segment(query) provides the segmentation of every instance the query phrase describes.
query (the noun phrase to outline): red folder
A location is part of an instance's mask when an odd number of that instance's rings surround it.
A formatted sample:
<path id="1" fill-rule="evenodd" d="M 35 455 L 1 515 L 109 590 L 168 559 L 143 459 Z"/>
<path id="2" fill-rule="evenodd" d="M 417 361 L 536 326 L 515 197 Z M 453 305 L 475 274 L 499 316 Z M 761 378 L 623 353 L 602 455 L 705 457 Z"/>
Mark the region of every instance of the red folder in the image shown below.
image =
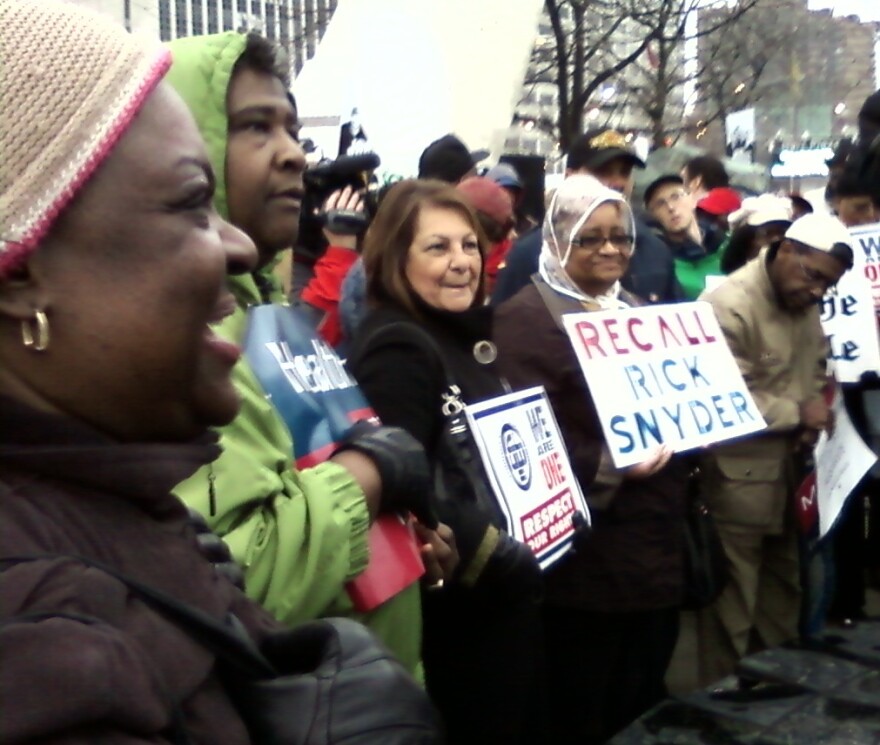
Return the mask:
<path id="1" fill-rule="evenodd" d="M 419 544 L 410 525 L 397 515 L 382 515 L 373 523 L 368 536 L 370 555 L 370 561 L 365 571 L 355 579 L 347 584 L 346 589 L 357 611 L 365 612 L 374 609 L 418 580 L 424 573 Z"/>

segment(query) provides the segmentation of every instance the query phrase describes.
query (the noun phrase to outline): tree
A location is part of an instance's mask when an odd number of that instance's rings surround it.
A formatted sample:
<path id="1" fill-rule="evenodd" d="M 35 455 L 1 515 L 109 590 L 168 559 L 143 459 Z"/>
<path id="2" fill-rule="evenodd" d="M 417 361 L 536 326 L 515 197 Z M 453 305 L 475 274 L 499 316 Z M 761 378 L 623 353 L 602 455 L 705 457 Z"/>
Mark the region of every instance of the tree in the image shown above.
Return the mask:
<path id="1" fill-rule="evenodd" d="M 696 76 L 697 86 L 697 101 L 702 128 L 718 120 L 726 141 L 725 121 L 730 113 L 753 105 L 763 98 L 782 93 L 791 86 L 796 68 L 792 54 L 798 28 L 781 25 L 780 19 L 796 17 L 793 0 L 761 0 L 749 15 L 741 15 L 728 23 L 724 34 L 717 36 L 704 35 L 700 42 L 698 57 L 699 65 Z M 723 8 L 707 10 L 700 14 L 700 24 L 715 24 L 729 16 L 733 11 Z"/>
<path id="2" fill-rule="evenodd" d="M 620 87 L 626 92 L 625 103 L 641 113 L 647 122 L 653 147 L 661 147 L 671 139 L 676 140 L 688 126 L 684 121 L 687 87 L 696 85 L 699 73 L 695 60 L 686 59 L 688 54 L 693 55 L 694 45 L 721 43 L 730 38 L 731 28 L 751 17 L 757 7 L 768 0 L 742 0 L 732 9 L 723 4 L 723 10 L 711 16 L 704 16 L 703 24 L 697 22 L 698 13 L 707 6 L 700 0 L 678 0 L 658 14 L 656 39 L 647 47 L 646 54 L 636 59 Z"/>
<path id="3" fill-rule="evenodd" d="M 647 116 L 655 144 L 659 144 L 669 129 L 668 114 L 673 94 L 693 77 L 684 68 L 685 45 L 701 36 L 719 32 L 762 0 L 741 0 L 736 8 L 710 25 L 694 31 L 688 20 L 696 11 L 702 0 L 545 0 L 545 11 L 551 33 L 538 43 L 533 50 L 527 84 L 553 83 L 558 91 L 558 116 L 555 122 L 537 121 L 537 125 L 557 136 L 564 151 L 583 132 L 585 112 L 592 103 L 608 117 L 625 106 L 635 107 Z M 603 101 L 601 92 L 613 89 L 613 100 Z"/>

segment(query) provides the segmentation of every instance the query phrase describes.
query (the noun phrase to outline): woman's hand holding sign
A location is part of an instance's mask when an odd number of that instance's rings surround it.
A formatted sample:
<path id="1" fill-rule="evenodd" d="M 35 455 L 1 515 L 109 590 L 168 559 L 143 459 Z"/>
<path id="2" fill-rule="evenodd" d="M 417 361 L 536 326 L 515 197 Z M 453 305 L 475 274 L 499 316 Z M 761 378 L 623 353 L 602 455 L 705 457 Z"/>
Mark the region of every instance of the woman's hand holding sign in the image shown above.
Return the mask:
<path id="1" fill-rule="evenodd" d="M 421 545 L 421 555 L 425 570 L 423 581 L 429 589 L 441 589 L 446 581 L 450 581 L 459 563 L 459 556 L 452 528 L 440 522 L 435 530 L 431 530 L 415 521 L 414 526 L 417 539 Z"/>
<path id="2" fill-rule="evenodd" d="M 666 466 L 674 452 L 666 445 L 660 445 L 654 452 L 651 457 L 642 462 L 623 469 L 624 478 L 636 480 L 646 478 L 656 473 Z"/>

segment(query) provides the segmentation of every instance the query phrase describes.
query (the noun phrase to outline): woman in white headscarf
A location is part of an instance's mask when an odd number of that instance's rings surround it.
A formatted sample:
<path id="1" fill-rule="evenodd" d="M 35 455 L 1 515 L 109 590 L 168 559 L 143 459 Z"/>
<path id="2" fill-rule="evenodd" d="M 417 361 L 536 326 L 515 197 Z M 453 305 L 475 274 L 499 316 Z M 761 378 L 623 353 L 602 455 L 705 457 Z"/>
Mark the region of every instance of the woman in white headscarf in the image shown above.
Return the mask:
<path id="1" fill-rule="evenodd" d="M 647 461 L 624 470 L 614 469 L 592 399 L 603 392 L 589 390 L 559 318 L 563 313 L 628 308 L 641 302 L 619 285 L 634 250 L 634 220 L 625 199 L 590 176 L 566 178 L 554 196 L 544 223 L 539 272 L 532 283 L 496 311 L 494 331 L 500 369 L 515 389 L 543 384 L 554 408 L 574 470 L 591 503 L 593 530 L 572 553 L 546 572 L 545 620 L 548 694 L 554 708 L 549 719 L 559 729 L 549 741 L 556 743 L 602 743 L 665 695 L 663 680 L 678 635 L 678 612 L 682 589 L 682 537 L 686 468 L 664 448 Z"/>

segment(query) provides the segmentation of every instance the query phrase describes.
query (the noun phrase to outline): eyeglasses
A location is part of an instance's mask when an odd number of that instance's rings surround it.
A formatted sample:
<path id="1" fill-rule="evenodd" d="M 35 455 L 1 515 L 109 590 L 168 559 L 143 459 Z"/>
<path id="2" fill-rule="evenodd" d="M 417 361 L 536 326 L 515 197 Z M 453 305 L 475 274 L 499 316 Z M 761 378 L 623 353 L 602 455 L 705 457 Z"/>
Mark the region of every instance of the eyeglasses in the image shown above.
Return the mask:
<path id="1" fill-rule="evenodd" d="M 594 251 L 599 249 L 607 243 L 609 243 L 618 251 L 624 253 L 628 253 L 632 251 L 634 243 L 634 236 L 626 234 L 619 234 L 610 236 L 593 235 L 581 236 L 571 239 L 572 246 Z"/>
<path id="2" fill-rule="evenodd" d="M 830 279 L 820 272 L 816 270 L 807 268 L 803 263 L 801 257 L 795 253 L 795 256 L 803 274 L 805 280 L 812 286 L 822 290 L 823 294 L 827 292 L 838 283 L 834 280 Z"/>
<path id="3" fill-rule="evenodd" d="M 668 207 L 672 207 L 678 204 L 689 192 L 682 190 L 673 192 L 665 199 L 656 200 L 652 201 L 651 206 L 652 209 L 662 209 Z"/>

